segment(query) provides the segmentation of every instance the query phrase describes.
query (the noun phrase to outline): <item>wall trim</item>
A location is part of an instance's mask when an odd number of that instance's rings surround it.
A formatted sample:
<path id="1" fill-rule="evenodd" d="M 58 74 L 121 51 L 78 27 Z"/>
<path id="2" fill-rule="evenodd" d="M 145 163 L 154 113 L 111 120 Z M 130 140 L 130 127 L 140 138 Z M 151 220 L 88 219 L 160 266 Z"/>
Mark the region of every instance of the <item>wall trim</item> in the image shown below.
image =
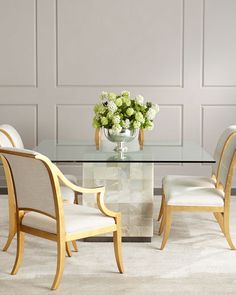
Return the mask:
<path id="1" fill-rule="evenodd" d="M 160 188 L 154 188 L 154 193 L 155 197 L 157 195 L 161 195 L 162 193 L 162 189 Z M 6 195 L 7 193 L 7 188 L 5 187 L 0 187 L 0 195 Z M 235 196 L 236 194 L 236 188 L 233 188 L 231 192 L 231 194 Z"/>

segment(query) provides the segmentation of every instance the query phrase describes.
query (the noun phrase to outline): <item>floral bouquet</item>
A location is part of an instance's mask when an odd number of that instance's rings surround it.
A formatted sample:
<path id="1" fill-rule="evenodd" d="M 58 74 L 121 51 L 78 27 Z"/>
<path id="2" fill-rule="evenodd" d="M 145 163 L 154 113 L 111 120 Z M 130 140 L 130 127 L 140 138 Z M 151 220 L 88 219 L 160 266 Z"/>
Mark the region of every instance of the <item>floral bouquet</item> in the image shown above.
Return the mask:
<path id="1" fill-rule="evenodd" d="M 124 91 L 119 94 L 105 92 L 103 91 L 100 96 L 101 102 L 97 103 L 94 108 L 95 115 L 93 121 L 93 128 L 99 128 L 103 127 L 108 129 L 112 129 L 113 133 L 117 134 L 121 132 L 123 128 L 132 130 L 141 129 L 145 129 L 152 130 L 154 126 L 153 121 L 156 115 L 159 111 L 159 107 L 157 104 L 150 102 L 144 102 L 144 96 L 139 95 L 134 98 L 130 98 L 130 92 Z"/>

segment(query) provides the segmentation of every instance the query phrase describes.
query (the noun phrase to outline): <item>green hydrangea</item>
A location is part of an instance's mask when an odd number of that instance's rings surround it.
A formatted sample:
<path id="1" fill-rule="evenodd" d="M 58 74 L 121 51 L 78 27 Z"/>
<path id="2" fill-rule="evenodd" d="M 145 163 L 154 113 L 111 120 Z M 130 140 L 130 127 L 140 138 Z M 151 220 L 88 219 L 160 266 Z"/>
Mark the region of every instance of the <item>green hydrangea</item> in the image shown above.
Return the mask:
<path id="1" fill-rule="evenodd" d="M 117 106 L 118 107 L 122 106 L 122 99 L 121 98 L 117 98 L 115 101 L 115 102 Z"/>
<path id="2" fill-rule="evenodd" d="M 116 94 L 112 92 L 110 93 L 108 93 L 108 100 L 113 101 L 117 100 L 116 99 Z"/>
<path id="3" fill-rule="evenodd" d="M 129 98 L 130 96 L 130 92 L 125 90 L 126 91 L 122 91 L 121 94 L 121 96 Z"/>
<path id="4" fill-rule="evenodd" d="M 133 124 L 134 129 L 139 129 L 141 127 L 141 123 L 138 121 L 134 121 Z"/>
<path id="5" fill-rule="evenodd" d="M 134 113 L 134 109 L 132 108 L 128 108 L 126 111 L 126 113 L 129 117 L 133 115 Z"/>
<path id="6" fill-rule="evenodd" d="M 124 128 L 128 128 L 132 130 L 142 128 L 151 130 L 154 126 L 153 120 L 155 119 L 156 115 L 159 111 L 159 107 L 157 104 L 150 102 L 144 102 L 144 97 L 140 95 L 133 97 L 132 98 L 129 91 L 123 91 L 119 94 L 103 91 L 100 96 L 101 101 L 95 105 L 93 109 L 95 114 L 92 124 L 94 128 L 99 128 L 103 127 L 108 129 L 112 129 L 114 133 L 118 133 Z"/>
<path id="7" fill-rule="evenodd" d="M 141 112 L 137 112 L 135 115 L 136 122 L 137 121 L 141 123 L 143 123 L 145 120 Z"/>
<path id="8" fill-rule="evenodd" d="M 121 98 L 123 99 L 123 103 L 127 106 L 129 107 L 131 105 L 131 101 L 130 98 L 126 97 Z"/>
<path id="9" fill-rule="evenodd" d="M 106 117 L 102 117 L 101 120 L 101 122 L 102 126 L 106 126 L 108 123 L 108 119 Z"/>

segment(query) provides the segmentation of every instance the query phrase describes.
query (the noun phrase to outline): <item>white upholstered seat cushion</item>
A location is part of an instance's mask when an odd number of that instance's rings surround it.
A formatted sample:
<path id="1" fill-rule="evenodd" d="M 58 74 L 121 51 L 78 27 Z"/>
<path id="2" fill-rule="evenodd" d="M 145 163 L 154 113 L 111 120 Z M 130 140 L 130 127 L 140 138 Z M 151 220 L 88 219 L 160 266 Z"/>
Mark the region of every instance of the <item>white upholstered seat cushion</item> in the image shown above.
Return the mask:
<path id="1" fill-rule="evenodd" d="M 85 206 L 69 204 L 64 206 L 65 231 L 66 233 L 83 232 L 88 230 L 100 228 L 113 225 L 115 224 L 114 218 L 103 215 L 99 209 L 92 208 Z M 22 221 L 23 225 L 31 227 L 48 232 L 52 233 L 56 233 L 56 220 L 53 219 L 45 215 L 35 212 L 29 212 L 25 214 L 25 215 Z"/>
<path id="2" fill-rule="evenodd" d="M 169 193 L 169 191 L 174 191 L 187 190 L 191 190 L 197 188 L 214 188 L 215 186 L 215 182 L 212 178 L 200 176 L 194 176 L 174 175 L 168 175 L 164 177 L 162 181 L 162 185 L 163 191 L 165 195 Z"/>
<path id="3" fill-rule="evenodd" d="M 194 188 L 196 189 L 188 190 L 170 190 L 165 196 L 167 205 L 184 206 L 209 206 L 220 207 L 224 206 L 224 193 L 214 188 Z"/>

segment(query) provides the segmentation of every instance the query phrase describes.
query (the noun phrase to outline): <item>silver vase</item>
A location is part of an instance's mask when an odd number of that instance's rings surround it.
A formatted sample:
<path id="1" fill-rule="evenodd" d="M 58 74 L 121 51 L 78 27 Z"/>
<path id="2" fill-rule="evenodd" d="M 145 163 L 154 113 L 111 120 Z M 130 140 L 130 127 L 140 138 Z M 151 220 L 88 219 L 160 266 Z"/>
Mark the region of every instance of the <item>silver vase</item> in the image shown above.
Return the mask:
<path id="1" fill-rule="evenodd" d="M 104 128 L 104 133 L 108 140 L 117 144 L 117 145 L 114 150 L 122 153 L 127 151 L 127 146 L 126 148 L 125 143 L 131 142 L 135 138 L 137 134 L 137 130 L 132 130 L 124 128 L 119 132 L 121 133 L 115 133 L 112 129 L 108 129 Z"/>

